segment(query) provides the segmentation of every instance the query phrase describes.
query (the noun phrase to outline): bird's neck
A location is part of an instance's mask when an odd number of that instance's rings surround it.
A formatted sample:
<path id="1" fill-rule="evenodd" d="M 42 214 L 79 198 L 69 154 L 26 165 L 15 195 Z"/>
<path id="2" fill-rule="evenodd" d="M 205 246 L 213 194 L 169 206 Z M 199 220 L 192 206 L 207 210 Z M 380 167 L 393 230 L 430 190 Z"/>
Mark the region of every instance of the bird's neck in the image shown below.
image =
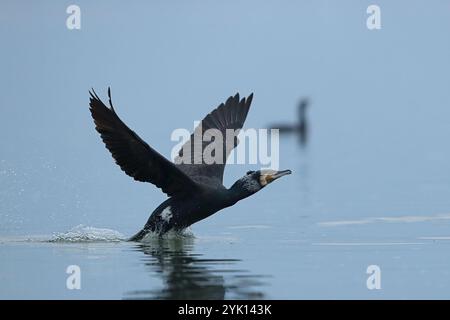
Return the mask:
<path id="1" fill-rule="evenodd" d="M 240 182 L 241 181 L 237 181 L 236 183 L 232 185 L 228 190 L 227 188 L 227 202 L 229 206 L 233 205 L 239 201 L 248 197 L 253 193 L 250 192 L 244 188 Z"/>
<path id="2" fill-rule="evenodd" d="M 303 106 L 300 106 L 299 111 L 299 122 L 301 123 L 305 121 L 305 109 L 307 109 Z"/>

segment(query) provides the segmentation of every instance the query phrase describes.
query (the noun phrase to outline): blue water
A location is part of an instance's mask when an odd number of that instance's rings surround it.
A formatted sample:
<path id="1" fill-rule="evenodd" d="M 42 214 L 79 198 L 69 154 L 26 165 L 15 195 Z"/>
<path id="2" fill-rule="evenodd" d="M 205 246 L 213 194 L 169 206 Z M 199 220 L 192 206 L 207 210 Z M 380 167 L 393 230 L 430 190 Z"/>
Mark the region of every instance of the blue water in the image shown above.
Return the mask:
<path id="1" fill-rule="evenodd" d="M 382 30 L 368 31 L 365 25 L 367 3 L 319 1 L 222 3 L 214 4 L 204 1 L 160 3 L 105 1 L 78 1 L 82 11 L 82 30 L 68 31 L 65 26 L 67 4 L 51 2 L 2 1 L 0 13 L 0 88 L 0 295 L 1 299 L 85 299 L 247 298 L 252 299 L 449 298 L 450 286 L 450 122 L 450 71 L 449 10 L 447 2 L 420 3 L 379 1 L 382 12 Z M 280 168 L 294 171 L 255 195 L 194 225 L 187 235 L 137 244 L 123 241 L 141 228 L 150 214 L 166 197 L 154 186 L 133 181 L 119 170 L 96 134 L 88 110 L 88 90 L 92 87 L 105 99 L 107 86 L 111 86 L 115 106 L 122 119 L 153 147 L 168 157 L 175 143 L 169 139 L 174 128 L 192 129 L 194 123 L 237 90 L 243 95 L 256 94 L 245 127 L 262 129 L 272 122 L 294 122 L 299 97 L 308 96 L 313 103 L 308 111 L 311 133 L 307 146 L 301 149 L 296 136 L 283 136 L 280 140 Z M 224 184 L 228 186 L 256 165 L 227 165 Z M 81 270 L 81 290 L 68 290 L 66 268 L 76 264 Z M 366 269 L 371 265 L 379 266 L 381 289 L 368 290 Z"/>

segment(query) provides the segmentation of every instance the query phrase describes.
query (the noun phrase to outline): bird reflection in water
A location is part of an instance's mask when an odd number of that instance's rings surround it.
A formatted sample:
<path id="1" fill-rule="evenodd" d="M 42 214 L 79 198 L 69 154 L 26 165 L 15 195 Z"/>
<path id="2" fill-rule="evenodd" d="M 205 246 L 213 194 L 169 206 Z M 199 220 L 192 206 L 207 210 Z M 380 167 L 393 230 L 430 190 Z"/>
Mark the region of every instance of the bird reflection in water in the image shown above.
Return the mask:
<path id="1" fill-rule="evenodd" d="M 195 300 L 214 299 L 218 300 L 227 299 L 264 299 L 265 295 L 261 287 L 267 284 L 262 280 L 267 276 L 250 274 L 249 271 L 237 269 L 236 265 L 242 260 L 236 259 L 209 259 L 200 254 L 194 253 L 194 243 L 196 239 L 192 237 L 180 237 L 174 238 L 155 238 L 148 242 L 135 244 L 134 250 L 142 251 L 146 256 L 143 261 L 151 273 L 156 273 L 164 283 L 162 289 L 136 290 L 125 294 L 125 299 L 168 299 L 172 300 L 183 299 L 191 299 Z"/>
<path id="2" fill-rule="evenodd" d="M 279 134 L 297 134 L 299 139 L 300 145 L 305 147 L 308 141 L 308 137 L 309 127 L 306 115 L 306 110 L 310 104 L 308 98 L 304 98 L 300 100 L 298 107 L 298 122 L 290 124 L 282 123 L 270 125 L 271 129 L 279 129 Z"/>

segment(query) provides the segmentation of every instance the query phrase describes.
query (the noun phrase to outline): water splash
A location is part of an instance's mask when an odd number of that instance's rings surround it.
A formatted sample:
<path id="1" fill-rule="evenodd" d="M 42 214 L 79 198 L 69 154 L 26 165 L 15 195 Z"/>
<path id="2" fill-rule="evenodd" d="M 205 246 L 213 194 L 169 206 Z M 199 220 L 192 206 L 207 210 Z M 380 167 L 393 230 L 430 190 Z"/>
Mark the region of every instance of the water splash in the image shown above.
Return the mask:
<path id="1" fill-rule="evenodd" d="M 118 242 L 126 240 L 125 236 L 119 232 L 111 229 L 90 227 L 90 226 L 79 225 L 66 232 L 60 233 L 54 233 L 52 237 L 49 241 L 52 242 L 71 242 L 69 243 L 78 242 Z"/>
<path id="2" fill-rule="evenodd" d="M 146 243 L 147 242 L 154 242 L 155 240 L 168 239 L 184 239 L 195 238 L 195 237 L 191 229 L 188 226 L 188 228 L 180 230 L 174 231 L 176 230 L 171 230 L 161 236 L 159 233 L 155 232 L 151 232 L 147 233 L 141 241 L 142 242 Z"/>

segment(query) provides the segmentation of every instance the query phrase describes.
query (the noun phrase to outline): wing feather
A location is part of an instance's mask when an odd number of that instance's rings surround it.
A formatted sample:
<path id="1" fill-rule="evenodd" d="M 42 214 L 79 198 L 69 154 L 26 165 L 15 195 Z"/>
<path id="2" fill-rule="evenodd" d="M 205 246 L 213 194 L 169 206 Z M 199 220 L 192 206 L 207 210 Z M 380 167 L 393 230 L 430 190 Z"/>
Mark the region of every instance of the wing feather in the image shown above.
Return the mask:
<path id="1" fill-rule="evenodd" d="M 222 103 L 214 110 L 205 117 L 194 131 L 189 140 L 183 145 L 175 162 L 180 169 L 196 181 L 203 181 L 207 180 L 211 184 L 222 185 L 224 170 L 227 158 L 231 152 L 239 142 L 236 138 L 232 146 L 226 146 L 226 129 L 232 129 L 238 131 L 242 128 L 247 116 L 253 98 L 253 94 L 245 98 L 240 99 L 239 94 L 228 98 L 225 103 Z M 222 153 L 223 157 L 219 163 L 207 164 L 203 158 L 203 152 L 208 145 L 219 143 L 216 141 L 202 141 L 201 154 L 194 146 L 194 136 L 201 136 L 209 129 L 215 129 L 219 130 L 223 138 L 222 145 L 213 146 L 222 149 Z"/>
<path id="2" fill-rule="evenodd" d="M 118 116 L 115 111 L 111 101 L 110 89 L 108 87 L 108 92 L 110 108 L 105 105 L 97 95 L 93 89 L 90 93 L 90 109 L 96 128 L 100 135 L 106 147 L 111 153 L 116 162 L 125 173 L 138 181 L 151 183 L 162 189 L 167 195 L 172 196 L 180 194 L 191 194 L 198 191 L 200 186 L 175 165 L 152 148 L 124 123 Z"/>

